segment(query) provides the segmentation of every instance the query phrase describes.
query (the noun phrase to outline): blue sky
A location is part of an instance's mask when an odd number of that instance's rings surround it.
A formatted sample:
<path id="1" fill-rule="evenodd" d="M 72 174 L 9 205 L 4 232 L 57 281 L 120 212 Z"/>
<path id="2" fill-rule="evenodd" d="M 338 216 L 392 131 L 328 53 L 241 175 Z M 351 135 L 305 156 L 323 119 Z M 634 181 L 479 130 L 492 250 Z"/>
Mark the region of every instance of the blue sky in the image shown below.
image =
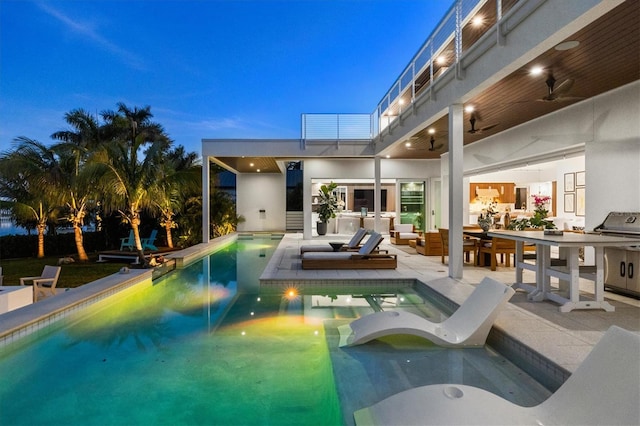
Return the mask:
<path id="1" fill-rule="evenodd" d="M 91 1 L 73 0 L 46 1 L 0 0 L 0 149 L 7 150 L 15 137 L 26 136 L 49 144 L 51 133 L 67 128 L 63 115 L 76 107 L 97 113 L 116 109 L 117 102 L 140 107 L 149 105 L 156 121 L 163 125 L 174 142 L 200 154 L 201 138 L 299 138 L 301 113 L 370 113 L 452 4 L 452 0 L 255 0 L 201 0 Z"/>

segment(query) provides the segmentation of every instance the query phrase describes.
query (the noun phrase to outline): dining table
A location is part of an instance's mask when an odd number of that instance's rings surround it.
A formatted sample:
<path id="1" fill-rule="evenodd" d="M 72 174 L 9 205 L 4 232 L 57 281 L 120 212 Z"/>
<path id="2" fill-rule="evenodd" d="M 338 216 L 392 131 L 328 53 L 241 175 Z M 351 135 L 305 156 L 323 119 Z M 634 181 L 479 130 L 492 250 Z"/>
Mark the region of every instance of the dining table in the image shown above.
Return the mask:
<path id="1" fill-rule="evenodd" d="M 640 239 L 619 236 L 603 235 L 596 233 L 579 233 L 565 232 L 558 235 L 548 235 L 541 231 L 489 231 L 487 236 L 508 239 L 516 241 L 515 280 L 513 287 L 523 289 L 529 293 L 527 299 L 537 302 L 549 299 L 560 304 L 559 311 L 564 312 L 569 312 L 575 309 L 602 309 L 612 313 L 616 308 L 604 299 L 604 247 L 632 246 L 640 244 Z M 579 261 L 579 249 L 585 246 L 592 246 L 595 251 L 595 266 L 580 266 Z M 580 277 L 594 282 L 593 298 L 586 298 L 580 295 L 579 281 Z M 533 264 L 525 262 L 523 258 L 525 242 L 536 244 L 536 254 Z M 564 265 L 555 265 L 551 263 L 550 250 L 552 246 L 559 247 L 560 257 L 567 260 Z M 523 270 L 532 270 L 535 274 L 535 285 L 528 284 L 523 282 Z M 551 277 L 557 278 L 559 283 L 557 288 L 551 288 Z"/>

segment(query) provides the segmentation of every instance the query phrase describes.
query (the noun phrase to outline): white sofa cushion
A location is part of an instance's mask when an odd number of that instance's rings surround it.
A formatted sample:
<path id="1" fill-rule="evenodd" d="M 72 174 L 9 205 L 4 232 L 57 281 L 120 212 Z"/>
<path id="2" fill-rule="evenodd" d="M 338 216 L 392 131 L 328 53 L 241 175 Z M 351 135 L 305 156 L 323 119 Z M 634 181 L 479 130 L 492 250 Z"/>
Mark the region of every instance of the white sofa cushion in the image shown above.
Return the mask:
<path id="1" fill-rule="evenodd" d="M 399 233 L 412 233 L 413 229 L 413 225 L 411 224 L 394 224 L 394 230 Z"/>

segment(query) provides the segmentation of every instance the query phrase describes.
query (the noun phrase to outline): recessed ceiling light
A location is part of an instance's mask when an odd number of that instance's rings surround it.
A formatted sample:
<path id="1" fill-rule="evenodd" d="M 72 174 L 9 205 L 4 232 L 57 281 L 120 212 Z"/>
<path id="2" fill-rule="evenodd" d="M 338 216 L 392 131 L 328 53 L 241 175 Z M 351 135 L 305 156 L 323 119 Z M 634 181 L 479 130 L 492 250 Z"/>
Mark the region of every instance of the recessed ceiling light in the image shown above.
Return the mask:
<path id="1" fill-rule="evenodd" d="M 410 142 L 406 142 L 405 145 L 406 147 L 410 147 L 411 145 L 411 143 Z"/>
<path id="2" fill-rule="evenodd" d="M 440 55 L 436 60 L 437 64 L 442 65 L 446 64 L 447 60 L 446 56 L 442 55 Z"/>
<path id="3" fill-rule="evenodd" d="M 559 44 L 554 47 L 555 50 L 562 51 L 569 50 L 574 48 L 578 46 L 580 43 L 579 41 L 571 40 L 570 41 L 566 41 Z"/>
<path id="4" fill-rule="evenodd" d="M 469 105 L 464 108 L 464 110 L 467 112 L 473 112 L 475 110 L 474 106 L 470 105 Z"/>
<path id="5" fill-rule="evenodd" d="M 476 15 L 472 20 L 472 25 L 477 26 L 481 26 L 484 22 L 484 17 L 481 15 Z"/>
<path id="6" fill-rule="evenodd" d="M 404 104 L 404 100 L 402 99 L 400 99 L 399 102 L 400 105 L 403 105 Z"/>
<path id="7" fill-rule="evenodd" d="M 531 68 L 530 73 L 533 76 L 537 76 L 542 74 L 544 69 L 543 67 L 539 66 L 533 66 L 535 67 Z"/>
<path id="8" fill-rule="evenodd" d="M 261 170 L 259 169 L 257 169 L 258 174 Z"/>
<path id="9" fill-rule="evenodd" d="M 388 154 L 387 153 L 386 158 L 390 158 L 390 155 Z"/>
<path id="10" fill-rule="evenodd" d="M 432 135 L 435 134 L 435 129 L 431 128 L 428 130 L 428 133 Z"/>
<path id="11" fill-rule="evenodd" d="M 254 163 L 253 162 L 249 164 L 250 167 L 254 167 Z"/>

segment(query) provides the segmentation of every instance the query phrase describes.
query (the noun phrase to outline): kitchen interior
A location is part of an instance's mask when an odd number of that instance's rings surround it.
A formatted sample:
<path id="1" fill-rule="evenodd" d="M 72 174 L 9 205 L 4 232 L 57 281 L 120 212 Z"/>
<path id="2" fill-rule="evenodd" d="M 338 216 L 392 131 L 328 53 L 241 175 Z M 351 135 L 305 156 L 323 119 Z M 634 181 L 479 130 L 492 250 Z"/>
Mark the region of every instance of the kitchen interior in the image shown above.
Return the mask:
<path id="1" fill-rule="evenodd" d="M 506 214 L 512 219 L 533 215 L 533 195 L 545 195 L 551 197 L 547 210 L 549 217 L 560 230 L 585 230 L 584 218 L 586 177 L 584 173 L 584 155 L 555 161 L 467 177 L 469 191 L 467 225 L 476 224 L 479 216 L 492 204 L 495 212 L 496 228 L 503 226 Z M 419 223 L 415 217 L 430 211 L 429 200 L 429 182 L 424 181 L 393 179 L 382 179 L 381 184 L 382 190 L 381 211 L 382 233 L 388 233 L 397 219 L 401 223 Z M 374 228 L 374 181 L 370 179 L 336 179 L 339 208 L 336 218 L 329 222 L 329 233 L 348 234 L 354 233 L 359 226 Z M 640 265 L 640 247 L 620 248 L 605 248 L 605 286 L 610 289 L 640 298 L 640 276 L 633 270 Z M 621 213 L 616 215 L 612 211 L 608 232 L 625 232 L 633 236 L 640 235 L 640 213 Z M 592 247 L 585 247 L 581 259 L 583 264 L 593 264 Z M 321 185 L 331 181 L 312 180 L 312 194 L 317 194 Z M 440 225 L 436 220 L 424 224 L 432 234 Z M 314 213 L 313 227 L 318 217 Z M 425 228 L 415 226 L 419 231 Z"/>

